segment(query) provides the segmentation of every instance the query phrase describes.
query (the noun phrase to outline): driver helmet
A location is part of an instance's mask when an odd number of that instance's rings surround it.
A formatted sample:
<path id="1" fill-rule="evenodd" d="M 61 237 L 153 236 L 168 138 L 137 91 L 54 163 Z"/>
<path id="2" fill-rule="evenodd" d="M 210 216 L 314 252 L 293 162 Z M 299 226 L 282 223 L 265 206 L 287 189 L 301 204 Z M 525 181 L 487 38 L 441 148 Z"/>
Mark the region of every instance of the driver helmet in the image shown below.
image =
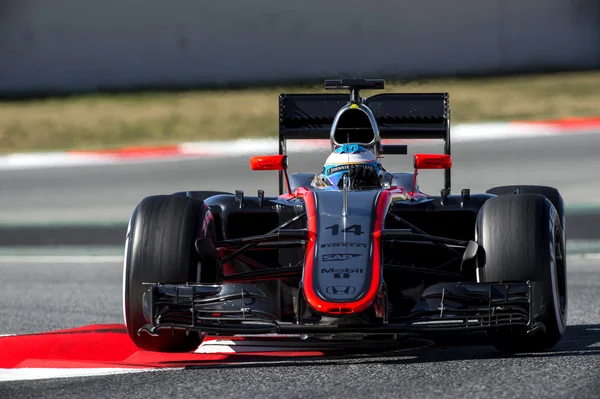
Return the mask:
<path id="1" fill-rule="evenodd" d="M 357 144 L 343 144 L 330 154 L 326 161 L 321 174 L 322 180 L 325 185 L 339 186 L 344 175 L 349 173 L 350 165 L 359 165 L 364 168 L 373 170 L 379 176 L 382 170 L 378 160 L 372 152 Z"/>

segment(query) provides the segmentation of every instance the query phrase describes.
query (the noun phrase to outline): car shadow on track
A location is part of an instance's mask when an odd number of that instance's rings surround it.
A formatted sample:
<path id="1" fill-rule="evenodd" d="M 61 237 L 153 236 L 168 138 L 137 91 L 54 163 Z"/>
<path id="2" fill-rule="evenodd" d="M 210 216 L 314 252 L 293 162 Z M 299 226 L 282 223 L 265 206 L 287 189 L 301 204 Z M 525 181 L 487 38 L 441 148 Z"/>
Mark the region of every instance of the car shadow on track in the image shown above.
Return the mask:
<path id="1" fill-rule="evenodd" d="M 439 340 L 432 346 L 409 349 L 405 348 L 395 351 L 372 353 L 357 353 L 313 358 L 291 359 L 277 359 L 265 356 L 254 356 L 216 364 L 205 364 L 186 361 L 180 365 L 187 369 L 269 367 L 319 366 L 328 365 L 355 364 L 407 364 L 464 360 L 471 360 L 560 357 L 583 356 L 600 356 L 600 325 L 570 325 L 567 330 L 562 340 L 553 348 L 544 352 L 530 353 L 524 353 L 512 355 L 498 352 L 493 346 L 489 345 L 483 335 L 474 335 L 453 339 Z M 170 366 L 178 366 L 171 363 Z"/>

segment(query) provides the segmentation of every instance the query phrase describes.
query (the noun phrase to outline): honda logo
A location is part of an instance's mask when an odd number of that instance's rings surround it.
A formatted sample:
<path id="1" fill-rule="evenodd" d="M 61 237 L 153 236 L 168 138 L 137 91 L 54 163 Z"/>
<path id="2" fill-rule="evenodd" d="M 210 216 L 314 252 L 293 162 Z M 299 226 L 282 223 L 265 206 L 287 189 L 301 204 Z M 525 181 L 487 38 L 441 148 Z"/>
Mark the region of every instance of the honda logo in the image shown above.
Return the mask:
<path id="1" fill-rule="evenodd" d="M 332 295 L 339 294 L 353 294 L 356 290 L 354 286 L 328 286 L 325 291 L 329 294 L 334 294 Z"/>

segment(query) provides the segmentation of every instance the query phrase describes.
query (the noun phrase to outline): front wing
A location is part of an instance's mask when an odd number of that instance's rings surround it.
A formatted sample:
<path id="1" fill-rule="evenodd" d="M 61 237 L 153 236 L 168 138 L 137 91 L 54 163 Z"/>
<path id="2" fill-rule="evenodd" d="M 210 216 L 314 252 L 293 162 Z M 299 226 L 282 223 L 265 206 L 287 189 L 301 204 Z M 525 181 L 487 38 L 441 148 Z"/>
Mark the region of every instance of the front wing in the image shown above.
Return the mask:
<path id="1" fill-rule="evenodd" d="M 138 333 L 158 334 L 161 329 L 179 329 L 204 332 L 211 334 L 263 334 L 270 333 L 293 334 L 318 334 L 355 333 L 372 334 L 393 333 L 469 332 L 491 329 L 518 327 L 529 333 L 545 328 L 538 320 L 541 311 L 543 283 L 530 281 L 513 283 L 441 283 L 430 286 L 421 294 L 421 300 L 408 316 L 391 318 L 387 323 L 371 324 L 347 324 L 325 325 L 282 322 L 263 305 L 268 304 L 269 298 L 253 284 L 238 284 L 216 285 L 194 284 L 177 285 L 165 284 L 147 284 L 148 290 L 144 296 L 144 311 L 147 323 Z"/>

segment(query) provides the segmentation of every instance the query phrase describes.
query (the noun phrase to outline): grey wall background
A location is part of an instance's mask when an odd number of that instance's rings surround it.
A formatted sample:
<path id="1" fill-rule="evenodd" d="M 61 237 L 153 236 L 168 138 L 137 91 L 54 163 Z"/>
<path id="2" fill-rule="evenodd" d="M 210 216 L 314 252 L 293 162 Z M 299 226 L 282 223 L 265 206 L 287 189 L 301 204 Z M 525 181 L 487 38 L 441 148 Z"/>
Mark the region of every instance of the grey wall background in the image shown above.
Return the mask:
<path id="1" fill-rule="evenodd" d="M 0 91 L 5 94 L 33 91 L 71 91 L 128 88 L 134 86 L 168 87 L 279 81 L 290 79 L 317 79 L 347 75 L 376 77 L 403 76 L 430 76 L 566 69 L 600 68 L 600 0 L 290 0 L 114 0 L 92 1 L 70 0 L 0 0 Z"/>

